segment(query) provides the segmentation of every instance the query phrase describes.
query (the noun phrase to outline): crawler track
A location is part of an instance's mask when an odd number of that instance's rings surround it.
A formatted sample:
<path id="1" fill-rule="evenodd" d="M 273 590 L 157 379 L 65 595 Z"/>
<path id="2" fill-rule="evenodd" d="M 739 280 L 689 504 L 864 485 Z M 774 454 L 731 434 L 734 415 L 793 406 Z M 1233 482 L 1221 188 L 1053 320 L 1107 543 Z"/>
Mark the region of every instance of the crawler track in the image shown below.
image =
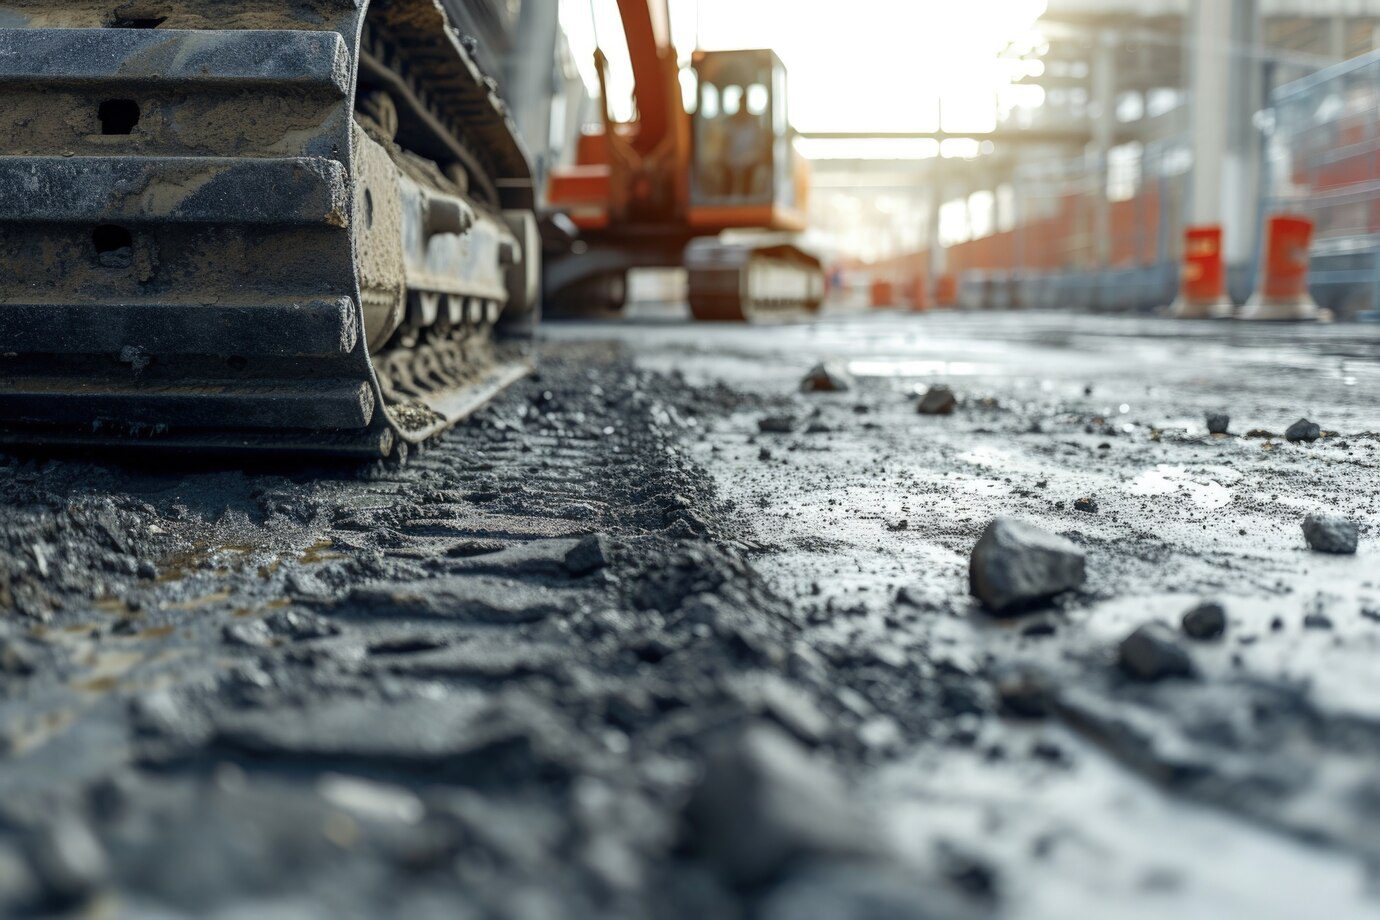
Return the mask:
<path id="1" fill-rule="evenodd" d="M 481 74 L 433 0 L 227 0 L 174 3 L 0 0 L 0 87 L 6 95 L 0 145 L 0 440 L 217 450 L 268 449 L 385 456 L 455 423 L 525 371 L 521 349 L 495 345 L 495 327 L 528 314 L 535 294 L 531 179 L 527 161 L 491 81 Z"/>

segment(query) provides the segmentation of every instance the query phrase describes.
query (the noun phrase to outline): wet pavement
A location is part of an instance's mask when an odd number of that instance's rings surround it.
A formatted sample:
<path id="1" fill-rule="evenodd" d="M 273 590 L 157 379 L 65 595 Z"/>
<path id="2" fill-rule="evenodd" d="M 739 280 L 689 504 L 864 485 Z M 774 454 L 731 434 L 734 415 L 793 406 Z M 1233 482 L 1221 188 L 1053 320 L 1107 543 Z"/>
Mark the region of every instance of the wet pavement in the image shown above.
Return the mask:
<path id="1" fill-rule="evenodd" d="M 1361 327 L 1283 327 L 1021 314 L 878 315 L 763 327 L 695 327 L 671 320 L 548 325 L 542 372 L 402 468 L 160 463 L 23 456 L 0 465 L 0 802 L 0 913 L 90 911 L 112 916 L 762 917 L 766 918 L 1380 916 L 1380 598 L 1375 531 L 1380 435 L 1380 335 Z M 969 552 L 994 517 L 1017 517 L 1070 541 L 1085 557 L 1086 581 L 1047 605 L 996 618 L 968 594 Z M 1300 525 L 1318 512 L 1344 515 L 1361 525 L 1357 555 L 1312 552 Z M 1186 663 L 1183 673 L 1154 680 L 1124 663 L 1123 639 L 1153 621 L 1166 627 L 1135 661 Z M 822 360 L 840 361 L 856 382 L 847 393 L 800 393 L 801 377 Z M 1224 634 L 1193 639 L 1180 619 L 1203 600 L 1222 604 Z M 922 393 L 941 384 L 954 391 L 952 414 L 917 413 Z M 1322 428 L 1318 441 L 1289 443 L 1284 431 L 1305 416 Z M 1227 435 L 1207 432 L 1211 412 L 1230 415 Z"/>

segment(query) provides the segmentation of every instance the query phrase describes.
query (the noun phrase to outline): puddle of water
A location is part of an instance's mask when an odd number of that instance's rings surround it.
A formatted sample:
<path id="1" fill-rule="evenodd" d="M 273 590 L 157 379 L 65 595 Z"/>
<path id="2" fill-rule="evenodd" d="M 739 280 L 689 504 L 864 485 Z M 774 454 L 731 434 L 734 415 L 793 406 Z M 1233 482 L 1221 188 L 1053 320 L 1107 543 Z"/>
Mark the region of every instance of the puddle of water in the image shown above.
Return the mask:
<path id="1" fill-rule="evenodd" d="M 1132 494 L 1146 496 L 1179 494 L 1198 504 L 1208 508 L 1221 508 L 1231 501 L 1232 489 L 1217 479 L 1226 479 L 1234 482 L 1240 478 L 1240 474 L 1226 468 L 1212 468 L 1199 474 L 1189 473 L 1185 468 L 1166 464 L 1161 464 L 1139 474 L 1131 483 L 1129 490 Z"/>
<path id="2" fill-rule="evenodd" d="M 997 373 L 997 365 L 983 363 L 935 360 L 897 359 L 859 359 L 848 362 L 849 372 L 856 376 L 867 377 L 918 377 L 941 376 L 973 376 Z"/>

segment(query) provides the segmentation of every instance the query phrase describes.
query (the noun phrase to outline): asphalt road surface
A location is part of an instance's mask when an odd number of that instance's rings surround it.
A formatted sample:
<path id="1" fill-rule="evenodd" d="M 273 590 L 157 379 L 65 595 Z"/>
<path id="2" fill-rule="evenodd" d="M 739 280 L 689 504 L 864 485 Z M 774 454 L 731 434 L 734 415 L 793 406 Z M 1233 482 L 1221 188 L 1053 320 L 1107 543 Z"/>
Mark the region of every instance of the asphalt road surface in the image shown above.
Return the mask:
<path id="1" fill-rule="evenodd" d="M 763 327 L 693 326 L 672 320 L 548 325 L 540 373 L 403 467 L 222 463 L 31 455 L 0 459 L 0 831 L 0 913 L 156 917 L 764 918 L 768 919 L 1380 917 L 1380 575 L 1375 528 L 1380 457 L 1380 330 L 1007 314 L 878 314 Z M 969 594 L 969 553 L 997 517 L 1017 518 L 1068 540 L 1085 557 L 1086 581 L 1042 606 L 996 617 Z M 1300 526 L 1311 513 L 1339 514 L 1360 525 L 1357 554 L 1314 552 Z M 847 392 L 801 393 L 801 377 L 823 359 L 852 374 Z M 1221 636 L 1192 638 L 1182 616 L 1206 601 L 1226 611 Z M 951 414 L 919 414 L 920 396 L 939 384 L 954 391 Z M 1283 433 L 1302 417 L 1320 425 L 1318 440 L 1290 443 Z M 1123 653 L 1128 635 L 1158 621 L 1151 643 Z M 1212 412 L 1231 416 L 1226 435 L 1206 431 Z"/>

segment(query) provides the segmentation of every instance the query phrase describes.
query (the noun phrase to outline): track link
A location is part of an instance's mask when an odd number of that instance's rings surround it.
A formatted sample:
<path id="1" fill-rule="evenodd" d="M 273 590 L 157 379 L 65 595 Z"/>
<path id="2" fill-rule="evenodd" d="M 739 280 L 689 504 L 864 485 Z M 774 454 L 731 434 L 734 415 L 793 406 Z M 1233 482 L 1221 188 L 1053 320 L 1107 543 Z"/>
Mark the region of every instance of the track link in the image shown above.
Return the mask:
<path id="1" fill-rule="evenodd" d="M 492 82 L 482 75 L 432 0 L 226 0 L 168 3 L 73 0 L 0 0 L 0 202 L 0 442 L 113 444 L 200 450 L 286 450 L 382 457 L 454 424 L 523 372 L 528 358 L 493 341 L 499 316 L 524 313 L 532 301 L 531 178 L 527 160 Z M 395 145 L 379 145 L 356 123 L 356 87 L 362 79 L 405 87 Z"/>

